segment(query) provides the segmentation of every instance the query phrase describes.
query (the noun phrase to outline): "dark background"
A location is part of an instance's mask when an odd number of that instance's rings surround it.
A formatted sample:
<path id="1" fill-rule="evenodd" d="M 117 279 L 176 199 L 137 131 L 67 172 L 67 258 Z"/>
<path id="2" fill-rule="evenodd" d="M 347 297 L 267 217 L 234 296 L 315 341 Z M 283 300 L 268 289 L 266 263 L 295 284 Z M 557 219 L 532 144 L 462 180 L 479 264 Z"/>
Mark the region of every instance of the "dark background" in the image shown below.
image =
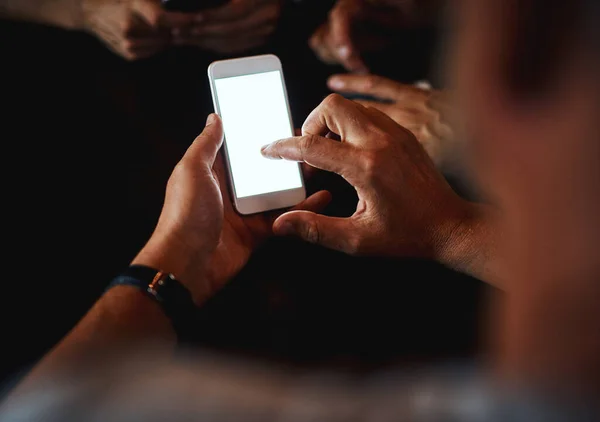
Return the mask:
<path id="1" fill-rule="evenodd" d="M 166 181 L 175 163 L 202 128 L 207 114 L 213 111 L 206 74 L 206 66 L 218 57 L 193 49 L 173 49 L 151 59 L 130 64 L 113 55 L 91 36 L 28 24 L 0 21 L 0 85 L 2 158 L 3 274 L 0 294 L 2 323 L 0 376 L 5 379 L 33 363 L 69 331 L 102 292 L 113 276 L 126 267 L 148 238 L 160 212 Z M 485 289 L 479 282 L 426 261 L 353 258 L 290 239 L 272 239 L 257 252 L 244 272 L 202 310 L 198 327 L 198 343 L 209 348 L 278 360 L 297 365 L 368 367 L 389 363 L 471 357 L 476 352 L 478 313 Z M 295 124 L 299 127 L 308 113 L 328 94 L 325 77 L 342 69 L 321 64 L 306 45 L 309 34 L 325 16 L 326 5 L 317 9 L 288 9 L 270 45 L 253 53 L 276 53 L 283 62 Z M 431 75 L 436 42 L 434 30 L 406 32 L 393 47 L 367 58 L 373 71 L 408 83 Z M 335 200 L 327 212 L 337 215 L 351 215 L 356 201 L 353 189 L 332 175 L 323 175 L 313 182 L 331 187 Z"/>

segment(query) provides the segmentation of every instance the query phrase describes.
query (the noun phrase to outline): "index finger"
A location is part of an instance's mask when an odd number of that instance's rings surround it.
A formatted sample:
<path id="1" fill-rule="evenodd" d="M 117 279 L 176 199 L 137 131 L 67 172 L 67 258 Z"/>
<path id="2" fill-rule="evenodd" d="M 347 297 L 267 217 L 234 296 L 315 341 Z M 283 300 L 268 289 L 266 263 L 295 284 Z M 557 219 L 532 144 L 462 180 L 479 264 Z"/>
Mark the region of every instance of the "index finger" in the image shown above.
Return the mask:
<path id="1" fill-rule="evenodd" d="M 354 93 L 365 94 L 386 100 L 400 101 L 409 94 L 413 94 L 413 87 L 405 85 L 383 77 L 374 75 L 364 75 L 338 74 L 330 77 L 328 81 L 328 85 L 332 90 L 340 92 L 350 92 Z"/>
<path id="2" fill-rule="evenodd" d="M 342 142 L 347 142 L 351 144 L 360 138 L 364 138 L 369 135 L 369 122 L 368 117 L 365 113 L 365 108 L 353 101 L 344 98 L 337 94 L 331 94 L 315 109 L 308 116 L 302 128 L 302 135 L 313 135 L 324 136 L 331 132 L 340 136 Z"/>
<path id="3" fill-rule="evenodd" d="M 357 183 L 356 171 L 359 168 L 357 152 L 349 146 L 333 140 L 319 136 L 308 136 L 294 137 L 280 140 L 266 146 L 261 149 L 261 153 L 266 157 L 274 159 L 282 159 L 300 162 L 304 162 L 314 167 L 339 174 L 350 183 L 353 184 Z"/>

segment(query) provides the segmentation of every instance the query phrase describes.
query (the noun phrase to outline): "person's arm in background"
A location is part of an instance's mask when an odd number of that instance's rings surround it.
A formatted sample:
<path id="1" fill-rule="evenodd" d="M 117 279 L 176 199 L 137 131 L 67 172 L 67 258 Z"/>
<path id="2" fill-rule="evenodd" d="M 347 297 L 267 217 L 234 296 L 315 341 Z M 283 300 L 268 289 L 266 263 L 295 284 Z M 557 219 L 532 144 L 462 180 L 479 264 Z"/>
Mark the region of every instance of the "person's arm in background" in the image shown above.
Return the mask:
<path id="1" fill-rule="evenodd" d="M 171 41 L 171 30 L 189 27 L 196 15 L 166 11 L 162 8 L 160 0 L 41 0 L 37 1 L 27 0 L 0 0 L 0 17 L 48 25 L 70 30 L 87 32 L 96 37 L 115 53 L 128 60 L 135 60 L 152 56 L 167 47 Z"/>
<path id="2" fill-rule="evenodd" d="M 333 218 L 305 211 L 287 212 L 274 222 L 274 232 L 279 235 L 296 235 L 307 241 L 352 254 L 397 257 L 418 257 L 431 259 L 505 289 L 510 289 L 502 280 L 496 247 L 496 241 L 500 233 L 494 208 L 471 203 L 459 197 L 447 183 L 412 133 L 375 108 L 368 108 L 332 93 L 307 119 L 302 129 L 303 136 L 279 141 L 265 147 L 262 154 L 270 158 L 300 161 L 321 169 L 339 174 L 356 189 L 359 199 L 355 213 L 350 218 Z M 331 132 L 341 137 L 342 143 L 323 136 Z"/>

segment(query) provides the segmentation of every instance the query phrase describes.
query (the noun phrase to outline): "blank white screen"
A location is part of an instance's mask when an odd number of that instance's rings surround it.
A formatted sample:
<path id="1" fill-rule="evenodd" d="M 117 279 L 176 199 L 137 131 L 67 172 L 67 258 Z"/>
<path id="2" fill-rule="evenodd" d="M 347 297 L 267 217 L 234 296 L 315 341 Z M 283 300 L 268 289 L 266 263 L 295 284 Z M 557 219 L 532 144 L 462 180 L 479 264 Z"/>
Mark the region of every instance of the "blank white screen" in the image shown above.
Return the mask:
<path id="1" fill-rule="evenodd" d="M 239 198 L 292 189 L 301 187 L 301 176 L 297 163 L 266 159 L 261 155 L 260 148 L 265 145 L 277 140 L 293 136 L 283 89 L 281 71 L 271 71 L 263 73 L 215 79 L 215 85 L 221 115 L 224 127 L 225 139 L 236 195 Z"/>

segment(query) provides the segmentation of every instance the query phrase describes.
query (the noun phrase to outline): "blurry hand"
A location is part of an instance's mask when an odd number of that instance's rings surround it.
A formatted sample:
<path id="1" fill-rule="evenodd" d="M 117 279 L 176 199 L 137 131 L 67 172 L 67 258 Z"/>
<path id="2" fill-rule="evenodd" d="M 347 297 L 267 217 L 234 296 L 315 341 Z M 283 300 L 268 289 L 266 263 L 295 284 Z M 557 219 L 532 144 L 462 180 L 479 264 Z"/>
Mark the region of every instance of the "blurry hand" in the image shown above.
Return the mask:
<path id="1" fill-rule="evenodd" d="M 387 30 L 401 28 L 411 24 L 415 18 L 415 6 L 413 1 L 405 1 L 391 0 L 379 2 L 364 0 L 339 0 L 330 12 L 328 20 L 316 30 L 309 42 L 310 46 L 321 60 L 330 64 L 340 64 L 352 72 L 366 73 L 368 69 L 361 56 L 362 51 L 380 47 L 386 40 L 386 36 L 376 36 L 375 34 L 383 29 Z"/>
<path id="2" fill-rule="evenodd" d="M 358 100 L 356 102 L 366 107 L 373 107 L 385 113 L 397 123 L 411 131 L 423 146 L 438 168 L 443 168 L 453 155 L 459 153 L 453 130 L 448 121 L 450 108 L 449 101 L 441 91 L 423 89 L 410 85 L 405 85 L 382 77 L 371 75 L 335 75 L 328 80 L 329 89 L 339 92 L 364 94 L 384 100 L 383 102 Z"/>
<path id="3" fill-rule="evenodd" d="M 155 232 L 133 263 L 145 265 L 175 274 L 191 292 L 196 303 L 200 304 L 209 298 L 244 267 L 254 249 L 272 233 L 271 226 L 279 213 L 248 216 L 240 216 L 233 209 L 228 192 L 223 163 L 218 153 L 223 137 L 223 130 L 220 118 L 213 113 L 208 119 L 206 129 L 198 136 L 174 170 L 168 182 L 164 205 Z M 322 191 L 308 198 L 294 209 L 319 211 L 330 202 L 330 193 Z"/>
<path id="4" fill-rule="evenodd" d="M 128 60 L 135 60 L 152 56 L 169 45 L 171 31 L 175 28 L 185 28 L 193 21 L 194 15 L 175 12 L 166 12 L 161 6 L 160 0 L 82 0 L 83 27 L 102 41 L 113 51 Z"/>
<path id="5" fill-rule="evenodd" d="M 173 33 L 175 43 L 181 45 L 192 45 L 221 54 L 236 54 L 263 45 L 275 29 L 281 12 L 281 0 L 231 0 L 228 4 L 214 9 L 202 11 L 196 14 L 194 25 L 188 29 L 176 29 Z"/>
<path id="6" fill-rule="evenodd" d="M 333 218 L 306 211 L 294 211 L 283 214 L 274 222 L 273 231 L 279 235 L 296 235 L 308 241 L 352 254 L 392 256 L 416 256 L 444 260 L 455 237 L 461 232 L 471 205 L 457 196 L 434 166 L 427 154 L 411 132 L 397 124 L 383 113 L 373 108 L 368 108 L 333 93 L 321 103 L 308 117 L 302 129 L 303 136 L 281 140 L 262 148 L 266 157 L 306 162 L 312 166 L 339 174 L 357 190 L 359 201 L 355 212 L 350 218 Z M 329 133 L 341 137 L 341 142 L 328 138 Z"/>

